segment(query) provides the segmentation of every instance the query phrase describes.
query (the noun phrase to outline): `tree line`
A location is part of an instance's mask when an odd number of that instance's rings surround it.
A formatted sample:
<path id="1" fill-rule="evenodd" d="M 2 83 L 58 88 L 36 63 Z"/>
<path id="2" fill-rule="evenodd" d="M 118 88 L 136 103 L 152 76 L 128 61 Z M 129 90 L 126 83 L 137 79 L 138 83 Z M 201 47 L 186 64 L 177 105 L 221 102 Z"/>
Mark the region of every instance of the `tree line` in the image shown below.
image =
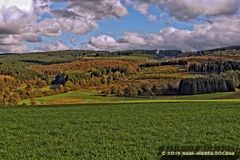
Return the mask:
<path id="1" fill-rule="evenodd" d="M 199 72 L 211 74 L 219 74 L 226 71 L 231 70 L 240 70 L 240 63 L 235 61 L 227 61 L 219 62 L 221 61 L 218 61 L 214 62 L 201 62 L 189 64 L 187 70 L 191 72 Z"/>
<path id="2" fill-rule="evenodd" d="M 189 63 L 185 60 L 174 60 L 170 61 L 158 62 L 145 63 L 138 66 L 145 68 L 150 67 L 165 66 L 171 66 L 182 65 L 186 65 Z"/>
<path id="3" fill-rule="evenodd" d="M 186 79 L 182 79 L 179 86 L 179 94 L 183 95 L 202 94 L 206 93 L 223 92 L 228 92 L 235 91 L 235 88 L 239 88 L 240 86 L 240 71 L 229 70 L 229 71 L 221 73 L 223 74 L 209 76 L 205 77 L 191 78 Z"/>
<path id="4" fill-rule="evenodd" d="M 186 95 L 203 94 L 207 93 L 224 92 L 228 92 L 235 91 L 235 89 L 232 80 L 227 79 L 223 78 L 209 77 L 200 77 L 198 78 L 190 78 L 181 80 L 179 87 L 179 94 L 182 95 Z"/>

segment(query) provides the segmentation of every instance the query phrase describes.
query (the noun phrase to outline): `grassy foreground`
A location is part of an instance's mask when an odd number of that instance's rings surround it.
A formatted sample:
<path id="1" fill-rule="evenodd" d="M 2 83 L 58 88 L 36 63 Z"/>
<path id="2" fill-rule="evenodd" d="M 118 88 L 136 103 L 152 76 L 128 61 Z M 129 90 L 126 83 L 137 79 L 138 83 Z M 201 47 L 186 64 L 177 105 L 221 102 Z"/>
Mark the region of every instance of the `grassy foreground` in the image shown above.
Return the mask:
<path id="1" fill-rule="evenodd" d="M 238 147 L 240 143 L 239 134 L 240 127 L 239 123 L 240 117 L 240 104 L 235 102 L 215 102 L 193 103 L 158 103 L 112 104 L 90 105 L 51 106 L 43 107 L 22 107 L 0 108 L 0 159 L 98 159 L 158 159 L 158 148 L 161 146 L 184 146 L 188 145 L 193 146 L 225 146 Z"/>

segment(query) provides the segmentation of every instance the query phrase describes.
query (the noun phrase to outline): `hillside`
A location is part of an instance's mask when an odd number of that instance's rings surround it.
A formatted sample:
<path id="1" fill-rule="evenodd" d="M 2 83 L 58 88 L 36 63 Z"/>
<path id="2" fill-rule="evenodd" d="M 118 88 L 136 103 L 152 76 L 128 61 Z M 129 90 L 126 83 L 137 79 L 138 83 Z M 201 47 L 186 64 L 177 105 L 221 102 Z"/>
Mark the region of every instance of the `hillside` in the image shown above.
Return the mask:
<path id="1" fill-rule="evenodd" d="M 44 97 L 67 93 L 73 91 L 82 91 L 96 94 L 101 97 L 111 97 L 117 99 L 122 97 L 129 98 L 149 98 L 153 97 L 161 99 L 162 96 L 172 96 L 202 94 L 221 92 L 233 92 L 240 86 L 240 53 L 239 46 L 231 46 L 223 48 L 197 52 L 193 53 L 184 53 L 174 50 L 163 51 L 155 50 L 139 50 L 111 52 L 103 51 L 80 51 L 75 50 L 71 51 L 64 51 L 41 53 L 15 54 L 6 54 L 0 55 L 0 88 L 1 92 L 0 99 L 1 104 L 7 105 L 10 104 L 18 104 L 28 99 L 32 105 L 36 103 L 35 98 Z M 82 102 L 78 100 L 71 102 L 71 97 L 63 103 L 78 103 Z"/>

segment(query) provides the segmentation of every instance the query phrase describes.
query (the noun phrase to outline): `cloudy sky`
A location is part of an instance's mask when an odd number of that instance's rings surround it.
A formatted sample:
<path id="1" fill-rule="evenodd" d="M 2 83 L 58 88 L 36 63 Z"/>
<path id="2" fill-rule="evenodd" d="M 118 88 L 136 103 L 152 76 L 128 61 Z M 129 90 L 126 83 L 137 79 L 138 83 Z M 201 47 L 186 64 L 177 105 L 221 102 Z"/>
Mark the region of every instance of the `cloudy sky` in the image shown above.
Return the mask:
<path id="1" fill-rule="evenodd" d="M 190 51 L 203 49 L 207 49 L 229 45 L 240 44 L 240 0 L 0 0 L 0 53 L 11 52 L 16 52 L 20 53 L 25 52 L 73 49 L 112 50 L 141 49 L 180 49 L 184 51 Z"/>

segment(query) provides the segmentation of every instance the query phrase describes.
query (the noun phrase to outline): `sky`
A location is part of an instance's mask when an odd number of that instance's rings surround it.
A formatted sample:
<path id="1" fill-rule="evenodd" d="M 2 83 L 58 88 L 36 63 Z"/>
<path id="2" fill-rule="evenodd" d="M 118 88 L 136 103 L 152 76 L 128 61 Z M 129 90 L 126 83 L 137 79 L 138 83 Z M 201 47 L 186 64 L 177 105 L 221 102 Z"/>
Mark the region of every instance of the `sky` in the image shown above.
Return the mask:
<path id="1" fill-rule="evenodd" d="M 111 51 L 120 50 L 143 49 L 158 49 L 163 50 L 172 49 L 176 49 L 184 51 L 194 51 L 215 48 L 232 45 L 240 45 L 240 0 L 0 0 L 0 53 L 10 53 L 8 52 L 20 53 L 46 51 L 79 49 L 84 50 L 106 50 Z"/>

